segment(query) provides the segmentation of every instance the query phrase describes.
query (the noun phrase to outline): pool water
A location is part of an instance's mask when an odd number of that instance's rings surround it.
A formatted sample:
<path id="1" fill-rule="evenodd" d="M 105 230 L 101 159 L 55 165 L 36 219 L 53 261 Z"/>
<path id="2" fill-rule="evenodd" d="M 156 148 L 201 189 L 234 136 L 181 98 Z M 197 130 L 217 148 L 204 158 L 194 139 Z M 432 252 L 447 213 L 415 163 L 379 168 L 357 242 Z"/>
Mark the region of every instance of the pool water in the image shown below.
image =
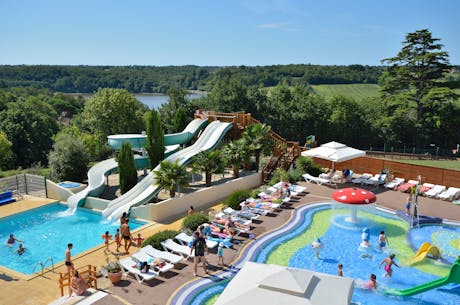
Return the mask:
<path id="1" fill-rule="evenodd" d="M 428 226 L 409 230 L 408 225 L 397 217 L 383 212 L 362 212 L 358 214 L 371 229 L 371 247 L 366 249 L 359 246 L 361 241 L 361 230 L 332 224 L 341 222 L 335 219 L 343 216 L 344 211 L 331 210 L 329 206 L 305 210 L 302 222 L 287 234 L 276 237 L 260 249 L 257 256 L 254 260 L 263 263 L 270 263 L 311 270 L 331 274 L 337 274 L 337 265 L 342 262 L 344 276 L 355 278 L 355 287 L 351 303 L 366 305 L 380 304 L 455 305 L 460 304 L 460 285 L 452 284 L 433 290 L 409 297 L 398 297 L 385 294 L 384 291 L 389 288 L 402 289 L 408 288 L 434 280 L 448 273 L 449 265 L 429 259 L 412 267 L 408 264 L 423 241 L 437 242 L 439 246 L 450 245 L 447 250 L 441 250 L 443 254 L 457 255 L 456 249 L 460 234 L 460 228 L 451 226 Z M 223 291 L 227 283 L 220 283 L 208 291 L 204 290 L 193 299 L 192 304 L 198 304 L 202 303 L 211 304 L 217 294 Z M 396 253 L 396 261 L 402 268 L 394 267 L 393 277 L 385 279 L 383 267 L 379 269 L 379 263 L 391 253 Z M 377 245 L 377 241 L 380 230 L 385 230 L 390 246 L 382 252 Z M 311 246 L 311 242 L 320 237 L 325 246 L 317 260 Z M 378 291 L 373 291 L 363 288 L 368 280 L 371 273 L 377 274 Z"/>
<path id="2" fill-rule="evenodd" d="M 66 215 L 67 206 L 56 203 L 6 217 L 0 219 L 0 241 L 4 241 L 0 248 L 0 265 L 25 274 L 33 274 L 33 269 L 37 262 L 45 262 L 48 258 L 52 258 L 55 264 L 64 260 L 67 243 L 73 243 L 72 257 L 104 242 L 100 236 L 108 230 L 113 236 L 119 223 L 110 223 L 102 218 L 101 214 L 85 209 L 79 209 L 72 215 Z M 5 244 L 11 232 L 19 240 L 24 241 L 23 245 L 26 249 L 25 253 L 20 256 L 15 252 L 19 243 L 11 247 Z M 145 223 L 132 220 L 130 224 L 131 231 L 143 225 Z M 35 272 L 41 271 L 38 266 Z M 48 262 L 47 266 L 52 265 Z"/>

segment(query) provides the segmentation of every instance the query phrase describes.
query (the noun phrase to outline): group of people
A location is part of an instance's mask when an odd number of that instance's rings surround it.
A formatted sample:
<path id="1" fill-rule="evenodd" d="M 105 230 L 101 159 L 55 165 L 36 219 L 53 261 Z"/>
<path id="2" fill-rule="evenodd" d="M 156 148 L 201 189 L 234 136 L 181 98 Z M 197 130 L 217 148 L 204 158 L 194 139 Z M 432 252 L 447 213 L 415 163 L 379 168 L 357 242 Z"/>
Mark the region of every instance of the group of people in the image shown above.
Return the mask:
<path id="1" fill-rule="evenodd" d="M 197 268 L 199 263 L 201 262 L 204 270 L 205 274 L 209 274 L 207 270 L 207 262 L 205 257 L 208 253 L 208 248 L 206 242 L 206 230 L 204 225 L 201 225 L 193 235 L 193 240 L 190 245 L 190 255 L 194 254 L 194 275 L 197 276 Z M 224 243 L 219 241 L 217 255 L 218 253 L 218 266 L 224 266 L 223 251 Z"/>
<path id="2" fill-rule="evenodd" d="M 82 278 L 78 271 L 78 270 L 75 269 L 74 264 L 71 257 L 71 251 L 73 247 L 73 243 L 68 243 L 67 248 L 65 251 L 65 264 L 67 268 L 69 276 L 71 274 L 73 275 L 72 276 L 70 280 L 69 289 L 69 299 L 74 294 L 78 296 L 81 296 L 86 294 L 88 284 L 84 278 Z"/>
<path id="3" fill-rule="evenodd" d="M 20 240 L 16 238 L 15 238 L 13 234 L 10 234 L 8 239 L 7 241 L 7 245 L 11 247 L 14 246 L 15 243 L 18 242 L 20 243 L 17 250 L 14 251 L 19 255 L 23 255 L 26 250 L 26 248 L 24 248 L 22 243 L 24 243 L 24 241 Z"/>
<path id="4" fill-rule="evenodd" d="M 129 250 L 133 242 L 136 242 L 136 246 L 141 249 L 142 243 L 144 239 L 139 232 L 137 235 L 137 239 L 133 237 L 129 226 L 129 220 L 128 215 L 125 211 L 120 218 L 120 228 L 116 228 L 116 232 L 114 237 L 107 231 L 102 235 L 102 239 L 103 239 L 106 247 L 105 252 L 111 252 L 109 246 L 110 242 L 113 238 L 116 245 L 116 252 L 118 253 L 120 248 L 122 244 L 122 239 L 124 242 L 124 246 L 125 254 L 129 254 Z"/>

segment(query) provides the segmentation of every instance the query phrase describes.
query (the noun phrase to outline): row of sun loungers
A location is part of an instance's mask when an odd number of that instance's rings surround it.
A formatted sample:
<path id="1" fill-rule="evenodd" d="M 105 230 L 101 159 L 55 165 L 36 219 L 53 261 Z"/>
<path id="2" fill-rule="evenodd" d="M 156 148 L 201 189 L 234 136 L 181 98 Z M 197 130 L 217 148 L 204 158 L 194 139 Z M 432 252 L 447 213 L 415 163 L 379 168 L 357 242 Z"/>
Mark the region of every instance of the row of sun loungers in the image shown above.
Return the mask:
<path id="1" fill-rule="evenodd" d="M 452 187 L 447 189 L 446 186 L 441 185 L 437 185 L 430 183 L 425 183 L 419 188 L 418 193 L 424 196 L 442 199 L 451 201 L 460 198 L 460 188 Z M 408 192 L 412 188 L 418 186 L 418 180 L 410 180 L 404 184 L 404 178 L 395 178 L 393 181 L 389 182 L 384 185 L 387 188 L 404 192 Z"/>

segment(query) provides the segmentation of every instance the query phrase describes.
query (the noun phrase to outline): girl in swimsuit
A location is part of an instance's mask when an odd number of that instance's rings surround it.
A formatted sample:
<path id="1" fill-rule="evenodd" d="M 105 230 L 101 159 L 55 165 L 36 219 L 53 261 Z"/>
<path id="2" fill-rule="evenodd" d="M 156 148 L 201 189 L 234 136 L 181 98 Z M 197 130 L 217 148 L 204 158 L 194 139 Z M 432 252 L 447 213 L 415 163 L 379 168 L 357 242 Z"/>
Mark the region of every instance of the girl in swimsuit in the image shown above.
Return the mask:
<path id="1" fill-rule="evenodd" d="M 375 274 L 371 274 L 370 277 L 369 281 L 365 285 L 367 289 L 377 289 L 376 276 Z"/>
<path id="2" fill-rule="evenodd" d="M 384 262 L 385 264 L 384 270 L 386 271 L 385 277 L 391 277 L 392 275 L 392 265 L 394 265 L 399 268 L 400 268 L 399 265 L 394 262 L 395 254 L 391 254 L 388 258 L 384 258 L 380 264 L 379 265 L 379 269 Z"/>

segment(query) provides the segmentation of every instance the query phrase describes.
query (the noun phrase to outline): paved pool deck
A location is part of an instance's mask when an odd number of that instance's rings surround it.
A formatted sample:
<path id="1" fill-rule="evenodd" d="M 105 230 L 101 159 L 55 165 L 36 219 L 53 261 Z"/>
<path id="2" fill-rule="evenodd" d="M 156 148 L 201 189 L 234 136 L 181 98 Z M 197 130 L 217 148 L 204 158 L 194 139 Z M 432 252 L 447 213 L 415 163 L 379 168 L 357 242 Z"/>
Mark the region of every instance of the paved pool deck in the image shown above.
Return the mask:
<path id="1" fill-rule="evenodd" d="M 149 283 L 140 284 L 131 277 L 124 277 L 118 285 L 113 285 L 105 278 L 98 278 L 98 287 L 110 294 L 94 303 L 98 305 L 133 304 L 167 304 L 171 297 L 178 288 L 194 280 L 192 261 L 187 261 Z M 0 269 L 0 286 L 1 304 L 47 304 L 59 298 L 60 294 L 58 286 L 59 272 L 65 272 L 66 268 L 61 261 L 54 271 L 47 271 L 43 274 L 27 280 L 15 275 L 7 270 Z M 306 195 L 298 197 L 279 212 L 263 217 L 253 224 L 253 232 L 257 238 L 263 234 L 280 226 L 287 222 L 291 216 L 292 210 L 299 206 L 316 202 L 328 201 L 336 188 L 303 182 L 298 183 L 308 187 Z M 453 205 L 452 203 L 430 198 L 419 197 L 419 212 L 423 214 L 447 219 L 460 222 L 460 206 Z M 404 209 L 406 200 L 408 194 L 382 188 L 375 188 L 363 187 L 371 190 L 377 194 L 377 205 L 391 209 Z M 106 258 L 103 244 L 73 258 L 76 267 L 92 264 L 98 267 L 105 264 Z M 0 218 L 5 216 L 56 201 L 30 197 L 16 203 L 18 209 L 12 212 L 13 206 L 0 206 Z M 138 230 L 144 236 L 149 236 L 161 230 L 170 229 L 180 229 L 182 220 L 178 220 L 167 224 L 152 223 Z M 239 257 L 241 249 L 251 242 L 250 239 L 241 237 L 234 249 L 224 249 L 225 263 L 229 264 Z M 212 253 L 208 257 L 211 272 L 218 271 L 222 268 L 217 266 L 217 255 Z M 338 185 L 338 188 L 355 186 L 347 183 Z M 198 274 L 203 274 L 202 269 L 198 269 Z M 218 210 L 222 207 L 217 205 L 214 210 Z M 131 253 L 136 252 L 132 247 Z M 72 304 L 71 301 L 65 304 Z M 110 248 L 114 248 L 112 243 Z"/>

